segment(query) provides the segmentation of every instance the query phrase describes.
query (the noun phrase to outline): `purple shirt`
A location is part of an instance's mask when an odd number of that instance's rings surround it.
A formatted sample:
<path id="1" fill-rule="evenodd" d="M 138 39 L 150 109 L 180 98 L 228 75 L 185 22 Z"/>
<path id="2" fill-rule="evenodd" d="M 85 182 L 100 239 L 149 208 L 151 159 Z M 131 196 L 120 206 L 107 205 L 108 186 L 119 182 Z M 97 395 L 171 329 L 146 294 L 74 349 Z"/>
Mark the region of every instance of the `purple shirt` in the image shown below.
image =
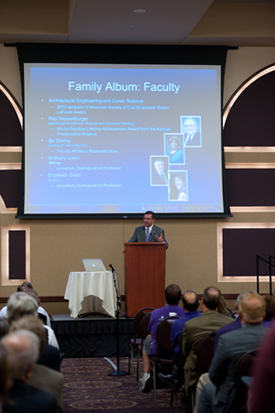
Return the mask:
<path id="1" fill-rule="evenodd" d="M 185 313 L 184 309 L 178 305 L 167 305 L 163 307 L 152 311 L 150 318 L 150 320 L 147 330 L 153 334 L 153 340 L 151 354 L 156 354 L 157 349 L 156 334 L 157 328 L 160 322 L 165 318 L 175 316 L 182 317 Z"/>

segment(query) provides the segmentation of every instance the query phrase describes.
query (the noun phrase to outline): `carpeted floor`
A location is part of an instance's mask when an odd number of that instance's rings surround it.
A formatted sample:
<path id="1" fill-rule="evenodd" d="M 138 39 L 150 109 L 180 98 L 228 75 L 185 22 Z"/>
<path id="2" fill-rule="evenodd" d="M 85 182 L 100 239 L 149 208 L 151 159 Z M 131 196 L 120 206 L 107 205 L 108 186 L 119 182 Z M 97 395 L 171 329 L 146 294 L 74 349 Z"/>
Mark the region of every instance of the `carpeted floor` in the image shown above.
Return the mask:
<path id="1" fill-rule="evenodd" d="M 124 376 L 108 376 L 108 374 L 114 370 L 111 364 L 105 358 L 71 358 L 67 359 L 63 359 L 61 369 L 64 375 L 64 413 L 76 413 L 101 412 L 105 410 L 111 413 L 127 412 L 128 413 L 170 413 L 177 410 L 170 408 L 170 389 L 161 389 L 157 390 L 157 397 L 155 400 L 153 392 L 147 393 L 141 393 L 138 389 L 137 382 L 135 376 L 130 375 Z M 128 371 L 128 358 L 120 358 L 119 371 Z M 184 408 L 181 402 L 181 393 L 179 393 L 177 403 L 179 412 L 184 412 Z M 111 361 L 116 364 L 116 359 L 112 358 Z"/>

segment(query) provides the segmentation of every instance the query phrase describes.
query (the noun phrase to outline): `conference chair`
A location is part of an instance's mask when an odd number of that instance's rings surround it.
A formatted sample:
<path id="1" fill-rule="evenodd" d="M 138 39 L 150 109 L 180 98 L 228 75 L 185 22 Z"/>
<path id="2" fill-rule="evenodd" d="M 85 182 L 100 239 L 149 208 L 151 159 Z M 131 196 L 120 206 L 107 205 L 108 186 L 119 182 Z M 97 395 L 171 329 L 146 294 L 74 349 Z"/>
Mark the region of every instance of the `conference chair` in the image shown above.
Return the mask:
<path id="1" fill-rule="evenodd" d="M 195 406 L 196 390 L 196 386 L 199 379 L 201 375 L 208 372 L 211 364 L 212 359 L 214 355 L 214 351 L 213 350 L 216 331 L 206 334 L 199 342 L 197 348 L 197 373 L 196 382 L 190 390 L 190 398 L 186 399 L 186 404 L 187 402 L 186 409 L 188 411 L 193 411 Z"/>
<path id="2" fill-rule="evenodd" d="M 156 334 L 157 346 L 157 351 L 155 356 L 151 356 L 151 371 L 153 379 L 154 396 L 156 399 L 157 369 L 158 368 L 162 367 L 169 370 L 167 372 L 171 373 L 174 363 L 172 359 L 174 350 L 173 349 L 171 341 L 171 328 L 172 324 L 175 320 L 181 318 L 177 316 L 175 317 L 168 317 L 161 321 L 158 326 Z M 163 354 L 166 354 L 164 359 Z"/>
<path id="3" fill-rule="evenodd" d="M 235 413 L 243 413 L 247 412 L 247 403 L 249 387 L 243 382 L 242 378 L 244 377 L 251 376 L 252 367 L 259 353 L 259 349 L 256 349 L 249 351 L 242 355 L 239 359 L 235 367 L 234 375 L 236 396 L 235 397 Z"/>
<path id="4" fill-rule="evenodd" d="M 201 375 L 208 372 L 211 364 L 212 359 L 214 355 L 214 351 L 213 350 L 216 331 L 215 331 L 206 335 L 200 340 L 198 345 L 197 348 L 197 381 Z"/>
<path id="5" fill-rule="evenodd" d="M 43 314 L 38 312 L 38 317 L 43 321 L 44 325 L 47 325 L 47 319 L 46 315 Z"/>
<path id="6" fill-rule="evenodd" d="M 136 314 L 134 318 L 134 335 L 133 339 L 130 340 L 129 358 L 128 371 L 130 374 L 130 369 L 133 376 L 134 372 L 134 355 L 136 352 L 137 356 L 137 380 L 139 379 L 140 361 L 140 357 L 142 353 L 143 340 L 142 336 L 141 327 L 141 323 L 143 319 L 146 315 L 151 313 L 154 309 L 155 308 L 150 307 L 147 307 L 140 309 Z M 148 322 L 149 324 L 149 319 Z"/>

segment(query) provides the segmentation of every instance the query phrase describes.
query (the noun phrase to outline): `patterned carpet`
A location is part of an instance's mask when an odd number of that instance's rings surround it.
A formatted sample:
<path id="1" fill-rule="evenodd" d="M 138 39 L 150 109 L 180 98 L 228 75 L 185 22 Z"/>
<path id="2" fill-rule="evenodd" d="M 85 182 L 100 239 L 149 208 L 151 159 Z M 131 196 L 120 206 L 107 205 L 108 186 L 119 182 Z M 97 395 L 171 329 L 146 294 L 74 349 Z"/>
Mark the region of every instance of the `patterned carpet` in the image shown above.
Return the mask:
<path id="1" fill-rule="evenodd" d="M 114 370 L 111 364 L 105 358 L 69 358 L 63 359 L 61 369 L 64 375 L 64 413 L 81 413 L 96 412 L 101 413 L 106 410 L 110 413 L 117 413 L 121 412 L 134 413 L 138 413 L 142 411 L 144 413 L 170 413 L 176 410 L 170 408 L 170 389 L 161 389 L 157 390 L 157 397 L 155 400 L 153 392 L 149 393 L 141 393 L 138 389 L 136 378 L 133 376 L 108 376 L 108 374 Z M 128 371 L 128 358 L 120 358 L 120 371 Z M 180 400 L 181 394 L 178 395 L 178 411 L 182 413 L 184 410 Z M 116 359 L 112 357 L 111 361 L 116 364 Z"/>

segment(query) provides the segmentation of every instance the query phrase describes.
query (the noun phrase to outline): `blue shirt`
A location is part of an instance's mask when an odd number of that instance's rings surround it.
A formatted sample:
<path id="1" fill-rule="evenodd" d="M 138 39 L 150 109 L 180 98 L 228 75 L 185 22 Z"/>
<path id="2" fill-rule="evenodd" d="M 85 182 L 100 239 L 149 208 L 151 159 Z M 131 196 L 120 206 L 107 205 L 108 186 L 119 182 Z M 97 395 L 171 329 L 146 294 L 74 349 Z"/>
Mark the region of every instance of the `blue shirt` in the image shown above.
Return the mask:
<path id="1" fill-rule="evenodd" d="M 175 353 L 179 353 L 179 339 L 180 335 L 183 331 L 185 323 L 185 322 L 202 315 L 201 314 L 200 311 L 196 310 L 197 311 L 193 311 L 185 312 L 185 313 L 182 318 L 177 320 L 172 324 L 171 335 L 172 346 L 173 346 Z"/>

